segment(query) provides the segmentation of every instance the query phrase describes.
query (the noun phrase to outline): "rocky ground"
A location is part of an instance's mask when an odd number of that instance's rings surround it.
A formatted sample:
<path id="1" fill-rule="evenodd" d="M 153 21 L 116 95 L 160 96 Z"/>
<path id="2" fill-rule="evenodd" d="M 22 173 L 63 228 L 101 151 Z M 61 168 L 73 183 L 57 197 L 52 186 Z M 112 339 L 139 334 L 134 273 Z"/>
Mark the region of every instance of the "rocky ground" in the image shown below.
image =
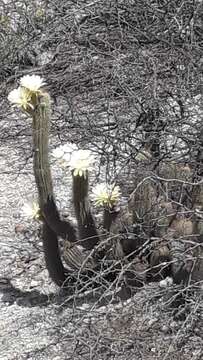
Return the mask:
<path id="1" fill-rule="evenodd" d="M 104 297 L 102 293 L 90 292 L 82 297 L 75 293 L 71 296 L 66 292 L 55 287 L 48 276 L 45 266 L 39 228 L 39 224 L 30 222 L 22 216 L 21 210 L 23 203 L 35 195 L 35 189 L 32 172 L 31 141 L 30 124 L 28 119 L 17 119 L 11 115 L 9 121 L 2 123 L 5 137 L 0 146 L 1 161 L 0 182 L 1 205 L 0 228 L 1 256 L 0 269 L 0 359 L 4 360 L 25 359 L 65 359 L 142 359 L 146 360 L 155 359 L 191 359 L 195 360 L 203 358 L 203 303 L 201 289 L 188 288 L 184 289 L 173 285 L 168 288 L 160 288 L 156 282 L 139 289 L 130 299 L 120 299 L 115 294 L 115 290 Z M 69 196 L 65 182 L 61 184 L 59 180 L 61 176 L 59 170 L 54 169 L 54 179 L 55 185 L 63 196 Z"/>

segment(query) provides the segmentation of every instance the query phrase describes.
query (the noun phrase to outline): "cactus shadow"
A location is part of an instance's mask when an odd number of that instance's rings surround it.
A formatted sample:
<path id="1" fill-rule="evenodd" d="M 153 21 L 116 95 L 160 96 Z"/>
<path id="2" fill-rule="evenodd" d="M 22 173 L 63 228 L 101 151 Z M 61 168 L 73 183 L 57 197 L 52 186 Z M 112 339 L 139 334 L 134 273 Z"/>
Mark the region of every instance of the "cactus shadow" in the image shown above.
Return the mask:
<path id="1" fill-rule="evenodd" d="M 52 301 L 56 294 L 52 293 L 51 293 L 47 295 L 42 293 L 38 290 L 36 289 L 28 291 L 24 291 L 17 288 L 7 279 L 7 284 L 4 288 L 0 287 L 0 294 L 2 294 L 1 301 L 3 303 L 5 303 L 9 306 L 16 304 L 19 306 L 26 307 L 36 307 L 34 306 L 46 307 Z"/>

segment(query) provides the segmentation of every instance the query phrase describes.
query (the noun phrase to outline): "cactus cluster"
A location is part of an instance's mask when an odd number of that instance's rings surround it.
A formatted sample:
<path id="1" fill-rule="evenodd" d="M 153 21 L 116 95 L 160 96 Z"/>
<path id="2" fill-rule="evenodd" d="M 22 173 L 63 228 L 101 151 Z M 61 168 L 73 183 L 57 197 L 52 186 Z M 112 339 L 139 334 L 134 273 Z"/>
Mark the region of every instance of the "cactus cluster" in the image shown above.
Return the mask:
<path id="1" fill-rule="evenodd" d="M 158 272 L 163 277 L 168 276 L 171 269 L 170 263 L 172 259 L 171 250 L 165 240 L 169 235 L 169 230 L 173 232 L 173 227 L 178 220 L 172 214 L 162 199 L 160 204 L 157 197 L 157 191 L 151 182 L 145 182 L 141 179 L 137 178 L 136 190 L 130 198 L 128 205 L 123 209 L 119 204 L 121 193 L 117 184 L 97 184 L 93 189 L 91 197 L 89 195 L 89 174 L 94 164 L 94 157 L 89 150 L 78 149 L 76 145 L 68 144 L 62 145 L 51 153 L 59 162 L 72 175 L 73 203 L 77 224 L 77 231 L 72 223 L 61 218 L 55 202 L 49 159 L 49 126 L 51 110 L 50 96 L 45 90 L 45 81 L 40 76 L 26 75 L 20 81 L 20 86 L 9 93 L 8 99 L 13 105 L 18 107 L 32 118 L 33 158 L 33 167 L 38 194 L 38 203 L 33 203 L 33 207 L 26 205 L 23 210 L 28 216 L 42 222 L 42 235 L 46 266 L 50 276 L 57 285 L 62 286 L 71 270 L 65 268 L 62 261 L 59 246 L 59 237 L 64 238 L 64 256 L 69 268 L 81 270 L 85 272 L 97 269 L 97 258 L 91 255 L 85 257 L 82 249 L 93 251 L 110 232 L 116 235 L 122 233 L 122 229 L 134 225 L 134 237 L 121 236 L 116 245 L 115 257 L 119 258 L 140 255 L 144 248 L 143 241 L 139 241 L 139 225 L 142 220 L 142 226 L 148 239 L 153 237 L 151 231 L 152 227 L 163 241 L 148 246 L 151 250 L 147 257 L 149 262 Z M 91 210 L 90 199 L 97 206 L 103 209 L 103 219 L 102 230 L 99 231 Z M 153 221 L 160 215 L 160 207 L 167 219 L 167 224 Z M 167 261 L 167 265 L 164 270 L 160 270 L 160 265 Z M 154 156 L 152 151 L 150 156 L 144 160 L 150 159 Z M 103 251 L 109 251 L 109 245 Z M 192 235 L 194 232 L 194 227 L 192 223 Z M 129 217 L 131 220 L 129 225 Z"/>
<path id="2" fill-rule="evenodd" d="M 82 251 L 78 244 L 82 245 L 82 247 L 89 250 L 93 249 L 99 241 L 99 237 L 94 218 L 91 212 L 88 195 L 89 181 L 89 172 L 93 165 L 94 159 L 89 150 L 80 150 L 73 146 L 69 146 L 69 152 L 67 146 L 62 146 L 55 150 L 52 155 L 60 160 L 61 165 L 68 166 L 73 180 L 73 200 L 78 229 L 78 234 L 79 238 L 77 238 L 75 229 L 72 223 L 68 221 L 61 220 L 55 201 L 49 159 L 49 126 L 51 109 L 49 94 L 44 90 L 45 82 L 40 76 L 28 76 L 23 77 L 20 81 L 20 86 L 9 93 L 8 99 L 13 105 L 18 107 L 32 118 L 33 152 L 34 152 L 33 163 L 33 167 L 38 194 L 38 203 L 35 202 L 31 205 L 25 205 L 23 211 L 31 218 L 42 221 L 42 233 L 43 243 L 46 265 L 50 276 L 55 283 L 60 286 L 65 282 L 68 271 L 65 268 L 62 262 L 58 242 L 58 237 L 62 237 L 65 242 L 66 256 L 66 260 L 69 266 L 79 268 L 85 263 Z M 92 258 L 85 267 L 94 267 L 94 262 Z M 113 202 L 115 203 L 118 192 L 114 196 Z"/>

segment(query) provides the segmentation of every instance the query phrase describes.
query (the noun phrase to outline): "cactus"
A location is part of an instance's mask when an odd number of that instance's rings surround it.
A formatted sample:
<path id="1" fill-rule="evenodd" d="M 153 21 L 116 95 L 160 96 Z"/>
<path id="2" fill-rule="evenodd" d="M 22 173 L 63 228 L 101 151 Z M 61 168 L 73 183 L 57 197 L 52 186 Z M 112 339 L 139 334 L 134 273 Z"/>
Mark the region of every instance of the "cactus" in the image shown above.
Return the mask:
<path id="1" fill-rule="evenodd" d="M 21 82 L 19 88 L 12 90 L 8 97 L 8 100 L 32 117 L 33 148 L 34 154 L 33 165 L 36 184 L 38 192 L 39 204 L 41 215 L 41 219 L 43 223 L 43 229 L 42 234 L 46 265 L 50 276 L 55 283 L 60 286 L 64 283 L 68 271 L 65 269 L 61 260 L 57 235 L 68 238 L 71 242 L 76 242 L 76 233 L 73 227 L 69 222 L 61 221 L 59 215 L 54 199 L 51 172 L 48 157 L 49 125 L 50 111 L 50 98 L 48 93 L 44 92 L 41 88 L 44 84 L 43 80 L 38 76 L 26 76 L 21 79 Z M 78 257 L 78 251 L 72 248 L 69 249 L 72 257 Z"/>
<path id="2" fill-rule="evenodd" d="M 82 246 L 89 250 L 93 249 L 95 245 L 99 242 L 99 236 L 96 227 L 94 219 L 91 212 L 88 196 L 88 189 L 89 185 L 88 176 L 88 170 L 85 170 L 85 173 L 82 174 L 82 176 L 78 175 L 75 176 L 73 170 L 73 201 L 76 219 L 77 219 L 78 227 L 79 237 L 82 242 Z"/>
<path id="3" fill-rule="evenodd" d="M 50 226 L 50 222 L 47 221 L 48 216 L 45 215 L 44 208 L 49 208 L 49 202 L 54 203 L 53 192 L 53 188 L 49 163 L 48 158 L 48 127 L 50 108 L 49 94 L 44 94 L 38 98 L 38 102 L 32 112 L 33 124 L 32 122 L 33 132 L 33 147 L 34 155 L 33 164 L 35 179 L 37 187 L 39 200 L 39 204 L 43 217 L 43 230 L 42 234 L 46 265 L 50 276 L 55 283 L 60 286 L 65 280 L 65 271 L 60 256 L 57 236 L 54 230 Z M 50 213 L 48 210 L 46 214 Z"/>
<path id="4" fill-rule="evenodd" d="M 110 232 L 111 227 L 113 223 L 114 223 L 117 218 L 119 214 L 119 210 L 115 207 L 111 208 L 107 207 L 105 207 L 103 211 L 103 229 L 107 231 L 108 232 Z"/>
<path id="5" fill-rule="evenodd" d="M 60 163 L 65 167 L 69 167 L 72 171 L 73 185 L 73 201 L 76 218 L 77 220 L 79 237 L 81 245 L 88 250 L 92 250 L 99 240 L 99 236 L 97 231 L 95 222 L 91 212 L 88 196 L 88 189 L 89 185 L 88 174 L 91 164 L 94 160 L 92 155 L 89 150 L 80 150 L 72 144 L 66 144 L 61 146 L 53 151 L 53 155 L 56 159 L 60 159 Z M 58 218 L 57 222 L 55 225 L 55 229 L 60 235 L 66 239 L 66 249 L 69 249 L 70 245 L 67 241 L 66 237 L 67 233 L 67 225 Z"/>
<path id="6" fill-rule="evenodd" d="M 59 286 L 65 279 L 65 270 L 61 261 L 58 246 L 57 235 L 65 239 L 66 245 L 66 261 L 68 265 L 75 268 L 75 264 L 77 264 L 77 268 L 80 268 L 83 260 L 83 255 L 80 249 L 76 247 L 74 249 L 70 244 L 77 241 L 76 232 L 70 222 L 61 220 L 54 200 L 53 193 L 50 168 L 48 161 L 48 114 L 49 108 L 48 101 L 46 101 L 46 97 L 44 97 L 40 107 L 33 115 L 33 140 L 35 152 L 34 153 L 34 172 L 40 200 L 40 207 L 45 219 L 43 235 L 44 239 L 44 245 L 46 264 L 52 278 Z"/>
<path id="7" fill-rule="evenodd" d="M 96 206 L 99 206 L 103 208 L 103 229 L 109 232 L 112 224 L 116 219 L 120 211 L 120 209 L 117 205 L 118 202 L 121 194 L 120 195 L 120 190 L 119 186 L 115 186 L 115 184 L 111 184 L 101 183 L 102 184 L 98 184 L 93 188 L 92 193 L 92 198 Z"/>

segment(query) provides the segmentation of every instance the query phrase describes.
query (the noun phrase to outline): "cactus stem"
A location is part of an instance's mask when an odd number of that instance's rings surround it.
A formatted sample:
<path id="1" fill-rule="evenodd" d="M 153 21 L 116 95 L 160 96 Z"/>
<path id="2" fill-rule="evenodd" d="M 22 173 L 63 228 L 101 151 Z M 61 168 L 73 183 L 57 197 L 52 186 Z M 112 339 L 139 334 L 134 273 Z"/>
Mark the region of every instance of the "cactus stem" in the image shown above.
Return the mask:
<path id="1" fill-rule="evenodd" d="M 89 250 L 93 249 L 95 245 L 99 242 L 99 236 L 96 227 L 94 219 L 92 215 L 89 203 L 88 194 L 89 181 L 88 178 L 88 172 L 86 172 L 85 176 L 73 176 L 73 200 L 76 218 L 78 223 L 78 228 L 80 240 L 82 241 L 82 246 Z"/>
<path id="2" fill-rule="evenodd" d="M 33 139 L 34 159 L 33 163 L 35 179 L 37 187 L 39 200 L 39 204 L 43 217 L 43 243 L 46 265 L 50 276 L 57 285 L 61 286 L 65 280 L 65 269 L 62 263 L 58 243 L 58 239 L 56 233 L 52 229 L 47 221 L 43 210 L 47 205 L 48 200 L 53 198 L 53 188 L 48 156 L 49 126 L 50 103 L 49 94 L 43 94 L 43 96 L 37 97 L 36 106 L 32 112 L 33 124 Z M 49 205 L 46 209 L 49 210 Z"/>

